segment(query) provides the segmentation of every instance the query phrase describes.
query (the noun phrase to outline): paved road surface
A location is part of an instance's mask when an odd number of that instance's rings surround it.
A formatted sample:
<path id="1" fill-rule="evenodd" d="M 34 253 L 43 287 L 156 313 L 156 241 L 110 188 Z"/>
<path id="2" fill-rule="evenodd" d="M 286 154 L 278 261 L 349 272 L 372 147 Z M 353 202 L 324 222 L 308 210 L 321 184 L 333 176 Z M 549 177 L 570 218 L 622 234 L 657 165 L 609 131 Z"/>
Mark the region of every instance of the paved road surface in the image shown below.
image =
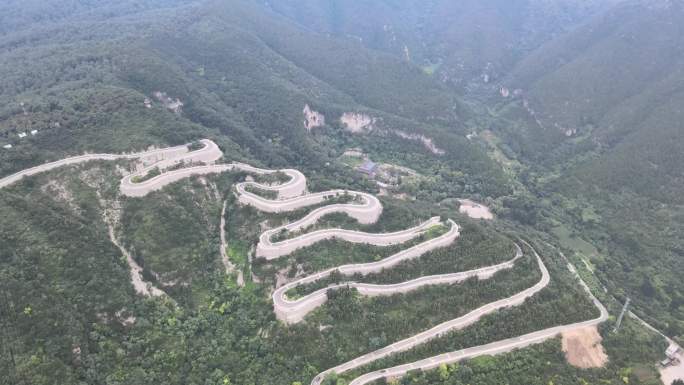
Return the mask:
<path id="1" fill-rule="evenodd" d="M 294 232 L 306 229 L 310 225 L 308 216 L 300 220 L 264 232 L 260 237 L 255 256 L 269 259 L 273 259 L 290 254 L 300 248 L 307 247 L 317 242 L 329 239 L 339 239 L 353 243 L 363 243 L 378 246 L 385 246 L 403 243 L 418 237 L 432 227 L 440 224 L 439 217 L 434 217 L 415 227 L 391 233 L 370 233 L 358 231 L 339 229 L 326 229 L 305 233 L 293 238 L 275 242 L 270 239 L 283 231 Z"/>
<path id="2" fill-rule="evenodd" d="M 593 295 L 586 284 L 576 275 L 578 280 L 600 312 L 600 316 L 595 319 L 577 323 L 550 328 L 516 337 L 487 344 L 438 355 L 418 361 L 372 372 L 363 375 L 353 380 L 349 385 L 364 385 L 383 378 L 391 378 L 402 377 L 408 372 L 414 370 L 431 370 L 442 364 L 448 364 L 483 355 L 491 355 L 503 353 L 543 342 L 556 336 L 562 332 L 599 324 L 608 319 L 608 311 Z M 503 307 L 514 306 L 523 303 L 525 298 L 533 295 L 545 287 L 549 283 L 550 278 L 547 270 L 538 254 L 534 251 L 537 260 L 542 273 L 542 279 L 535 286 L 504 300 L 505 305 L 501 306 L 501 300 L 482 307 L 456 320 L 450 321 L 422 333 L 423 337 L 418 341 L 415 336 L 391 345 L 378 351 L 365 355 L 354 360 L 323 372 L 314 378 L 311 385 L 320 385 L 326 376 L 334 371 L 339 374 L 369 363 L 393 353 L 406 350 L 451 331 L 460 329 L 475 322 L 484 315 Z M 469 322 L 463 318 L 472 317 Z M 451 323 L 448 328 L 443 325 Z"/>
<path id="3" fill-rule="evenodd" d="M 392 267 L 404 261 L 417 258 L 432 250 L 447 246 L 453 242 L 460 234 L 460 227 L 450 220 L 450 228 L 448 232 L 436 238 L 424 242 L 402 251 L 382 260 L 376 262 L 345 265 L 328 269 L 287 284 L 275 290 L 272 296 L 274 303 L 274 310 L 278 318 L 287 323 L 295 323 L 301 321 L 307 314 L 327 301 L 327 289 L 349 286 L 357 288 L 362 295 L 388 295 L 410 291 L 429 284 L 443 284 L 451 281 L 455 282 L 460 279 L 456 276 L 446 275 L 427 277 L 394 285 L 376 285 L 351 282 L 347 282 L 323 288 L 296 300 L 289 300 L 286 295 L 287 291 L 300 285 L 317 281 L 330 275 L 335 270 L 345 276 L 350 276 L 358 273 L 364 275 L 378 272 Z M 459 280 L 465 280 L 468 277 L 463 277 Z"/>
<path id="4" fill-rule="evenodd" d="M 203 140 L 204 148 L 189 153 L 187 146 L 181 146 L 132 154 L 88 154 L 65 159 L 34 167 L 0 179 L 0 188 L 8 186 L 23 178 L 63 166 L 97 160 L 137 159 L 145 164 L 141 170 L 124 178 L 121 182 L 121 193 L 130 196 L 144 196 L 171 183 L 190 176 L 223 172 L 236 169 L 259 174 L 270 174 L 276 171 L 259 169 L 242 163 L 222 164 L 213 164 L 223 155 L 217 145 L 209 140 Z M 290 225 L 289 229 L 300 229 L 314 223 L 322 216 L 332 212 L 344 212 L 357 219 L 361 223 L 375 223 L 382 212 L 382 206 L 377 198 L 367 193 L 337 190 L 306 195 L 306 178 L 298 170 L 280 170 L 290 177 L 287 182 L 276 185 L 269 185 L 252 182 L 239 183 L 236 187 L 238 198 L 241 202 L 268 212 L 279 212 L 290 211 L 324 202 L 332 197 L 347 193 L 355 196 L 360 203 L 334 204 L 314 210 L 301 220 Z M 543 278 L 537 284 L 510 297 L 483 306 L 459 318 L 445 322 L 421 333 L 332 368 L 320 374 L 312 381 L 312 385 L 319 385 L 330 372 L 342 373 L 367 364 L 397 352 L 405 351 L 451 331 L 460 329 L 472 324 L 484 316 L 502 308 L 518 305 L 544 288 L 550 281 L 548 271 L 536 251 L 534 251 Z M 496 354 L 542 342 L 564 331 L 598 324 L 607 319 L 608 313 L 601 303 L 590 293 L 585 283 L 580 281 L 602 313 L 597 319 L 543 330 L 518 337 L 448 353 L 411 363 L 369 373 L 355 379 L 350 385 L 363 385 L 382 378 L 403 376 L 407 371 L 432 369 L 443 363 L 449 363 L 486 354 Z M 516 255 L 514 259 L 499 265 L 460 273 L 425 277 L 394 285 L 374 285 L 350 283 L 369 296 L 409 290 L 428 284 L 452 282 L 465 279 L 470 276 L 489 277 L 499 270 L 510 267 L 520 255 Z M 410 258 L 414 258 L 432 249 L 448 245 L 458 236 L 460 228 L 450 219 L 451 228 L 446 234 L 398 253 L 382 261 L 366 264 L 348 265 L 337 268 L 343 274 L 367 274 Z M 355 233 L 338 229 L 332 229 L 299 237 L 288 241 L 307 245 L 334 235 L 362 242 L 364 238 L 370 241 L 382 242 L 383 235 Z M 278 315 L 279 309 L 288 323 L 288 315 L 296 314 L 293 319 L 301 318 L 306 307 L 292 311 L 287 307 L 296 305 L 297 301 L 288 301 L 284 296 L 285 291 L 293 286 L 286 285 L 274 293 L 274 306 Z M 141 183 L 134 183 L 133 178 L 145 176 L 154 166 L 163 170 L 181 162 L 205 163 L 203 165 L 169 171 Z M 267 199 L 245 190 L 251 185 L 278 193 L 276 200 Z M 421 230 L 414 228 L 385 236 L 403 240 Z M 330 270 L 307 277 L 295 283 L 311 282 L 326 276 Z M 314 305 L 321 297 L 318 291 L 302 299 Z M 269 235 L 264 247 L 272 246 Z"/>
<path id="5" fill-rule="evenodd" d="M 348 265 L 329 269 L 287 284 L 277 289 L 272 295 L 276 314 L 284 321 L 290 323 L 299 322 L 310 312 L 327 301 L 327 290 L 342 287 L 349 287 L 356 288 L 361 295 L 370 296 L 386 296 L 401 293 L 406 293 L 428 285 L 451 284 L 458 283 L 470 278 L 477 277 L 481 279 L 491 278 L 496 272 L 513 267 L 514 263 L 523 256 L 519 247 L 515 257 L 509 261 L 497 265 L 455 273 L 426 276 L 400 283 L 383 285 L 352 282 L 344 282 L 323 288 L 296 300 L 288 300 L 286 292 L 302 284 L 313 282 L 326 277 L 335 270 L 339 270 L 343 275 L 351 275 L 356 273 L 369 274 L 367 266 L 372 264 L 372 272 L 378 272 L 395 265 L 400 262 L 407 259 L 405 256 L 392 256 L 384 260 L 370 264 L 360 264 Z M 446 234 L 442 237 L 450 238 L 454 235 Z"/>
<path id="6" fill-rule="evenodd" d="M 141 159 L 144 158 L 153 158 L 157 156 L 163 156 L 183 154 L 189 152 L 186 145 L 174 147 L 129 154 L 88 154 L 67 158 L 53 162 L 48 163 L 30 168 L 0 179 L 0 188 L 6 187 L 20 180 L 26 176 L 30 176 L 55 169 L 64 166 L 82 163 L 97 160 Z M 203 141 L 206 147 L 206 143 L 211 141 Z"/>

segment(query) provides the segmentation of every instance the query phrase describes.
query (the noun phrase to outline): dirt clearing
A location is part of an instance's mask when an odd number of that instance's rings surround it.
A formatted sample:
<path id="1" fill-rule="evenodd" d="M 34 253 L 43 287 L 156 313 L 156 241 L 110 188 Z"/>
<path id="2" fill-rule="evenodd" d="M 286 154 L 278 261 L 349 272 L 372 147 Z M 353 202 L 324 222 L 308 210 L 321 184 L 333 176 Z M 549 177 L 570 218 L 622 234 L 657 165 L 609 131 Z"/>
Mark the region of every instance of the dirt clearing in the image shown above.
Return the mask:
<path id="1" fill-rule="evenodd" d="M 464 199 L 459 199 L 460 205 L 459 212 L 463 213 L 474 219 L 481 219 L 490 220 L 494 218 L 494 217 L 491 211 L 488 207 L 470 200 Z"/>
<path id="2" fill-rule="evenodd" d="M 567 360 L 571 365 L 582 368 L 590 368 L 601 367 L 609 360 L 601 343 L 602 339 L 595 326 L 567 331 L 562 334 L 562 348 L 565 354 Z"/>

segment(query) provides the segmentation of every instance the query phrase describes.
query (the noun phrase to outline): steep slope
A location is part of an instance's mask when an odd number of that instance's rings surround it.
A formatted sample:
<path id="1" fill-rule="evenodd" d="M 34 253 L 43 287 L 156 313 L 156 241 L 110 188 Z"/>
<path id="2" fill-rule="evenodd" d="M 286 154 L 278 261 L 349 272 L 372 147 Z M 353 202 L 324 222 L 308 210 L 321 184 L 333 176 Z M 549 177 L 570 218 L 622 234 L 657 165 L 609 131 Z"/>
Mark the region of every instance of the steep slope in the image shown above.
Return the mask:
<path id="1" fill-rule="evenodd" d="M 635 192 L 659 200 L 680 204 L 684 203 L 680 192 L 684 187 L 680 165 L 684 162 L 683 131 L 680 106 L 684 100 L 684 27 L 678 22 L 684 14 L 681 1 L 628 2 L 615 8 L 574 32 L 546 45 L 521 62 L 507 83 L 513 88 L 520 88 L 542 127 L 533 127 L 522 141 L 536 141 L 531 146 L 559 147 L 556 152 L 528 151 L 532 158 L 563 162 L 577 154 L 566 149 L 578 148 L 601 155 L 599 161 L 591 159 L 579 165 L 574 175 L 588 183 L 594 183 L 614 191 L 626 186 Z"/>
<path id="2" fill-rule="evenodd" d="M 343 127 L 339 120 L 345 112 L 364 112 L 372 117 L 378 130 L 365 141 L 370 144 L 389 141 L 402 148 L 412 141 L 390 133 L 400 131 L 408 135 L 422 135 L 439 142 L 447 149 L 445 159 L 463 164 L 464 172 L 478 179 L 478 184 L 493 182 L 487 195 L 506 193 L 502 174 L 480 149 L 469 145 L 463 137 L 464 123 L 471 113 L 455 94 L 417 68 L 394 57 L 347 41 L 331 39 L 306 30 L 250 1 L 208 2 L 169 9 L 165 8 L 111 18 L 105 23 L 87 21 L 62 25 L 52 24 L 7 35 L 0 42 L 2 48 L 3 74 L 1 99 L 5 107 L 0 114 L 1 145 L 12 144 L 12 151 L 0 151 L 3 172 L 7 173 L 67 152 L 100 151 L 114 152 L 157 143 L 179 144 L 194 137 L 224 135 L 244 150 L 240 156 L 251 155 L 272 166 L 299 164 L 320 167 L 335 160 L 345 148 L 324 149 Z M 306 104 L 328 116 L 324 137 L 310 134 L 303 126 L 303 109 Z M 163 110 L 163 103 L 152 96 L 157 90 L 183 102 L 182 110 L 175 114 Z M 18 135 L 38 129 L 42 134 L 25 140 Z M 91 111 L 96 108 L 103 110 L 99 118 L 93 121 Z M 145 97 L 150 98 L 154 108 L 148 109 L 142 104 Z M 103 100 L 116 100 L 115 106 L 107 107 Z M 113 134 L 116 140 L 104 140 Z"/>
<path id="3" fill-rule="evenodd" d="M 500 102 L 498 112 L 509 121 L 499 129 L 504 141 L 531 167 L 526 179 L 539 194 L 552 200 L 575 225 L 574 230 L 598 246 L 600 255 L 593 256 L 600 275 L 611 291 L 633 297 L 639 308 L 660 321 L 660 326 L 676 336 L 684 332 L 681 273 L 684 246 L 680 235 L 684 230 L 683 210 L 684 198 L 684 129 L 681 106 L 684 102 L 684 31 L 679 21 L 684 15 L 684 7 L 682 1 L 634 1 L 621 4 L 576 30 L 541 47 L 518 65 L 506 83 L 511 90 L 520 89 L 518 95 Z"/>
<path id="4" fill-rule="evenodd" d="M 421 274 L 441 274 L 456 268 L 466 271 L 506 259 L 513 243 L 502 232 L 515 235 L 520 229 L 504 221 L 485 223 L 465 218 L 452 198 L 464 196 L 494 202 L 512 191 L 510 180 L 479 146 L 465 138 L 473 113 L 450 88 L 394 54 L 306 28 L 254 1 L 50 1 L 4 2 L 7 30 L 0 39 L 0 145 L 0 172 L 2 176 L 35 164 L 83 152 L 123 152 L 211 137 L 220 147 L 227 161 L 238 160 L 261 166 L 298 168 L 307 173 L 312 191 L 349 188 L 373 193 L 381 189 L 342 160 L 344 153 L 368 154 L 372 159 L 401 166 L 397 181 L 408 180 L 400 195 L 382 197 L 383 217 L 367 231 L 391 233 L 436 215 L 459 218 L 464 226 L 458 243 L 371 278 L 389 284 Z M 385 298 L 360 298 L 349 288 L 331 294 L 329 302 L 303 324 L 289 328 L 277 322 L 268 295 L 276 283 L 338 264 L 376 261 L 400 251 L 330 239 L 270 264 L 248 257 L 265 226 L 281 226 L 305 212 L 267 214 L 236 203 L 232 188 L 248 176 L 238 172 L 185 179 L 145 197 L 125 197 L 119 190 L 122 177 L 138 165 L 122 160 L 78 164 L 28 178 L 0 191 L 0 374 L 0 384 L 306 384 L 319 372 L 412 335 L 492 301 L 505 298 L 538 282 L 537 262 L 532 258 L 490 280 L 470 280 Z M 588 319 L 595 310 L 554 250 L 545 249 L 542 256 L 553 279 L 543 292 L 514 309 L 498 312 L 411 355 L 429 355 L 512 337 L 543 328 Z M 662 349 L 642 332 L 614 336 L 609 366 L 591 372 L 590 382 L 640 381 L 631 371 L 633 361 L 651 363 Z M 130 260 L 137 261 L 144 280 L 167 294 L 151 299 L 137 294 L 128 273 Z M 568 382 L 585 374 L 571 369 L 557 353 L 554 369 L 547 364 L 544 381 Z M 245 288 L 225 272 L 224 254 L 243 273 Z M 322 218 L 323 226 L 360 227 L 344 216 Z M 344 116 L 371 123 L 352 134 L 340 118 Z M 305 112 L 314 110 L 327 118 L 305 127 Z M 512 365 L 525 372 L 530 363 L 521 359 Z M 626 354 L 637 348 L 640 356 L 633 359 Z M 277 175 L 258 182 L 273 183 Z M 340 194 L 339 203 L 352 197 Z"/>
<path id="5" fill-rule="evenodd" d="M 653 2 L 632 2 L 616 7 L 575 31 L 542 47 L 520 63 L 507 82 L 511 88 L 520 88 L 545 127 L 554 128 L 569 136 L 591 135 L 599 148 L 611 148 L 630 133 L 648 127 L 654 119 L 675 123 L 677 113 L 677 109 L 668 108 L 668 104 L 676 105 L 677 100 L 681 100 L 682 61 L 684 57 L 682 42 L 684 35 L 680 20 L 684 11 L 681 2 L 657 1 Z"/>
<path id="6" fill-rule="evenodd" d="M 191 0 L 144 0 L 140 1 L 128 0 L 113 2 L 106 0 L 94 0 L 86 1 L 70 0 L 54 1 L 26 0 L 7 0 L 0 4 L 0 34 L 8 34 L 41 26 L 70 22 L 77 22 L 86 18 L 91 21 L 102 21 L 115 17 L 128 16 L 143 12 L 161 9 L 167 9 L 196 3 Z"/>
<path id="7" fill-rule="evenodd" d="M 132 3 L 47 1 L 3 3 L 0 55 L 0 176 L 44 162 L 86 152 L 130 152 L 154 145 L 183 144 L 202 137 L 214 138 L 231 160 L 247 160 L 256 165 L 303 165 L 319 185 L 372 188 L 371 184 L 336 160 L 349 145 L 362 145 L 437 164 L 445 175 L 459 177 L 458 184 L 447 179 L 441 184 L 460 196 L 468 185 L 489 188 L 493 195 L 506 192 L 506 179 L 485 154 L 445 128 L 460 130 L 467 111 L 458 98 L 418 70 L 389 55 L 311 33 L 246 1 L 189 3 L 175 8 L 167 0 L 145 10 Z M 143 381 L 178 384 L 205 383 L 274 384 L 285 376 L 290 382 L 310 376 L 312 358 L 281 354 L 279 339 L 298 342 L 283 345 L 296 348 L 305 346 L 307 330 L 293 336 L 276 324 L 264 289 L 257 286 L 238 292 L 219 265 L 218 209 L 231 196 L 234 174 L 204 181 L 188 180 L 145 201 L 119 198 L 116 194 L 120 172 L 131 164 L 109 162 L 70 167 L 24 181 L 0 192 L 0 373 L 0 384 L 136 383 Z M 376 118 L 383 129 L 432 134 L 449 153 L 439 157 L 410 140 L 388 134 L 352 135 L 344 130 L 338 118 L 345 112 L 363 112 Z M 143 268 L 144 279 L 162 287 L 172 299 L 148 300 L 137 295 L 129 281 L 125 257 L 111 240 L 106 215 L 121 214 L 115 234 Z M 303 108 L 307 104 L 327 115 L 329 124 L 309 132 L 304 126 Z M 227 204 L 230 220 L 238 209 L 232 201 Z M 463 173 L 442 166 L 449 164 L 462 166 Z M 319 360 L 333 357 L 311 351 Z"/>
<path id="8" fill-rule="evenodd" d="M 388 52 L 424 67 L 425 72 L 438 74 L 441 80 L 462 86 L 474 80 L 489 82 L 502 77 L 528 52 L 543 43 L 577 25 L 588 17 L 606 8 L 617 1 L 580 1 L 574 0 L 552 1 L 543 0 L 487 1 L 466 0 L 457 2 L 441 0 L 418 1 L 414 0 L 384 1 L 285 0 L 267 3 L 273 10 L 295 20 L 307 28 L 360 42 L 366 46 Z"/>

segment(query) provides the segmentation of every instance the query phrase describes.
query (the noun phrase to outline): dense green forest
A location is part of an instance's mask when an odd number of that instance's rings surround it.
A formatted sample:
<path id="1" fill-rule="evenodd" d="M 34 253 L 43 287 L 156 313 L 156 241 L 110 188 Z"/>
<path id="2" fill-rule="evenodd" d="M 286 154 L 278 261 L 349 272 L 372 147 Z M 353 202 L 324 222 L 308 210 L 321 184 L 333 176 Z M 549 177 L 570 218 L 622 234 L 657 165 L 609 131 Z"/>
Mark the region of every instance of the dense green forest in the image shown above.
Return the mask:
<path id="1" fill-rule="evenodd" d="M 316 31 L 347 39 L 371 48 L 396 55 L 419 66 L 427 73 L 442 79 L 445 83 L 462 87 L 474 81 L 481 81 L 484 74 L 491 83 L 501 78 L 528 53 L 545 42 L 583 22 L 588 17 L 608 7 L 614 0 L 593 1 L 562 0 L 552 1 L 528 0 L 492 0 L 488 1 L 466 0 L 459 1 L 439 0 L 347 1 L 325 0 L 285 0 L 274 2 L 259 1 L 268 5 L 272 10 Z"/>
<path id="2" fill-rule="evenodd" d="M 260 167 L 300 169 L 308 178 L 308 190 L 349 189 L 378 194 L 384 210 L 376 224 L 362 225 L 346 215 L 333 214 L 301 232 L 276 235 L 280 240 L 318 229 L 336 227 L 373 232 L 399 231 L 436 216 L 457 221 L 462 235 L 452 244 L 374 275 L 343 277 L 336 274 L 288 292 L 293 298 L 344 280 L 387 283 L 493 265 L 512 259 L 520 238 L 530 240 L 551 272 L 551 284 L 521 305 L 496 312 L 467 327 L 349 373 L 328 379 L 326 384 L 344 385 L 361 373 L 551 327 L 594 318 L 598 312 L 551 243 L 564 251 L 612 314 L 599 330 L 610 359 L 604 368 L 580 369 L 566 363 L 558 340 L 495 357 L 486 356 L 388 382 L 394 384 L 659 384 L 656 368 L 665 348 L 663 340 L 627 317 L 619 334 L 611 331 L 623 300 L 630 297 L 638 314 L 675 339 L 684 333 L 682 158 L 684 140 L 680 123 L 681 6 L 675 3 L 643 8 L 631 1 L 614 7 L 614 1 L 369 1 L 153 0 L 133 1 L 11 0 L 0 3 L 0 177 L 49 161 L 84 153 L 120 153 L 190 143 L 206 137 L 216 142 L 225 155 L 221 162 L 241 161 Z M 118 181 L 135 166 L 135 161 L 89 162 L 26 178 L 0 192 L 0 384 L 98 384 L 307 385 L 318 373 L 534 285 L 541 276 L 530 248 L 516 265 L 485 280 L 474 279 L 386 297 L 364 297 L 349 287 L 328 291 L 328 301 L 295 326 L 276 320 L 270 296 L 275 285 L 341 264 L 377 261 L 447 231 L 442 225 L 405 244 L 385 248 L 328 239 L 273 261 L 252 258 L 260 232 L 298 219 L 320 206 L 271 215 L 237 203 L 234 186 L 249 176 L 242 171 L 185 179 L 142 198 L 121 197 Z M 409 171 L 390 186 L 380 185 L 354 168 L 365 159 Z M 109 235 L 142 267 L 144 280 L 164 294 L 157 297 L 142 297 L 132 286 L 126 257 Z M 459 211 L 458 198 L 469 198 L 490 206 L 497 217 L 492 221 L 473 220 Z M 220 224 L 224 203 L 228 259 L 244 276 L 244 286 L 222 264 Z M 364 114 L 370 123 L 355 133 L 341 118 L 348 113 Z M 304 105 L 326 117 L 324 125 L 305 126 Z M 282 173 L 257 178 L 258 182 L 284 182 Z M 254 189 L 253 193 L 274 199 L 273 191 Z M 348 202 L 352 197 L 342 195 L 324 204 Z M 502 97 L 501 86 L 510 88 L 510 97 Z"/>
<path id="3" fill-rule="evenodd" d="M 532 195 L 541 198 L 540 209 L 546 219 L 538 221 L 538 228 L 555 233 L 583 259 L 592 264 L 604 285 L 621 298 L 632 297 L 640 314 L 674 337 L 684 334 L 682 262 L 684 246 L 681 236 L 684 226 L 682 205 L 684 150 L 684 129 L 680 115 L 682 98 L 681 88 L 682 36 L 681 23 L 676 22 L 684 13 L 681 2 L 664 2 L 651 6 L 642 2 L 630 1 L 595 18 L 574 31 L 546 44 L 523 60 L 503 83 L 511 89 L 522 89 L 519 97 L 496 98 L 496 111 L 488 119 L 498 120 L 494 127 L 502 140 L 505 153 L 525 164 L 519 173 Z"/>
<path id="4" fill-rule="evenodd" d="M 218 267 L 218 243 L 212 225 L 192 218 L 205 216 L 216 222 L 221 201 L 238 175 L 224 175 L 183 181 L 149 197 L 132 199 L 122 207 L 123 215 L 142 215 L 150 217 L 131 222 L 122 220 L 121 233 L 140 252 L 140 246 L 153 247 L 160 241 L 186 249 L 185 253 L 174 247 L 147 250 L 139 261 L 149 270 L 163 272 L 167 265 L 191 285 L 176 283 L 164 289 L 178 304 L 164 298 L 153 300 L 136 297 L 128 282 L 127 267 L 109 241 L 100 215 L 102 202 L 117 196 L 116 170 L 111 164 L 100 163 L 68 168 L 56 174 L 32 178 L 3 192 L 3 262 L 3 290 L 11 299 L 2 313 L 16 318 L 3 318 L 3 355 L 9 383 L 50 383 L 163 381 L 169 383 L 202 383 L 228 380 L 235 384 L 305 383 L 319 371 L 386 344 L 478 306 L 526 288 L 538 279 L 536 264 L 531 259 L 484 282 L 471 280 L 455 286 L 427 288 L 411 294 L 368 300 L 343 290 L 330 297 L 329 303 L 311 315 L 304 324 L 287 327 L 275 321 L 267 295 L 269 284 L 251 283 L 241 290 Z M 468 346 L 552 325 L 595 316 L 595 310 L 564 270 L 563 263 L 545 252 L 544 256 L 556 283 L 522 308 L 504 312 L 464 330 L 464 337 L 443 341 L 461 341 Z M 510 257 L 510 241 L 487 226 L 471 223 L 466 225 L 454 254 L 433 253 L 424 259 L 447 262 L 475 266 Z M 642 335 L 637 341 L 627 333 L 612 338 L 629 350 L 654 346 L 641 359 L 629 353 L 617 368 L 630 371 L 636 361 L 647 374 L 647 365 L 660 351 L 660 344 Z M 399 360 L 455 349 L 457 345 L 440 346 L 437 342 Z M 560 380 L 576 370 L 562 364 L 547 371 Z M 26 191 L 45 204 L 36 207 L 22 204 Z M 388 212 L 388 225 L 402 216 Z M 45 198 L 52 190 L 63 191 L 54 198 Z M 528 315 L 534 314 L 539 323 L 530 323 Z M 146 232 L 137 223 L 155 227 Z M 231 204 L 229 212 L 244 210 Z M 251 227 L 247 216 L 245 224 L 234 227 Z M 204 231 L 189 231 L 199 224 Z M 393 274 L 400 274 L 405 267 L 399 266 Z M 638 377 L 630 376 L 634 383 L 641 383 Z M 338 250 L 351 256 L 349 248 Z M 528 354 L 541 354 L 535 347 Z M 144 234 L 152 239 L 136 239 Z M 89 285 L 76 278 L 86 278 Z"/>

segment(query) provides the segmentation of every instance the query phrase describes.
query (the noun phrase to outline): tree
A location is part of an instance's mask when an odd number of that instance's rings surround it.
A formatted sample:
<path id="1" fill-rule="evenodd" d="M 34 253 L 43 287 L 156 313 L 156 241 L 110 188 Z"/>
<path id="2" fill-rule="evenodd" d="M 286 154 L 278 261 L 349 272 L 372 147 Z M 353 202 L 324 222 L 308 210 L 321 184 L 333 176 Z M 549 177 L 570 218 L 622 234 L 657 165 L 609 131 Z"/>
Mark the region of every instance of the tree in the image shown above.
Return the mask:
<path id="1" fill-rule="evenodd" d="M 439 377 L 442 380 L 447 380 L 449 377 L 449 370 L 447 365 L 443 363 L 438 367 Z"/>
<path id="2" fill-rule="evenodd" d="M 671 385 L 684 385 L 684 380 L 681 379 L 677 379 L 673 381 Z"/>

